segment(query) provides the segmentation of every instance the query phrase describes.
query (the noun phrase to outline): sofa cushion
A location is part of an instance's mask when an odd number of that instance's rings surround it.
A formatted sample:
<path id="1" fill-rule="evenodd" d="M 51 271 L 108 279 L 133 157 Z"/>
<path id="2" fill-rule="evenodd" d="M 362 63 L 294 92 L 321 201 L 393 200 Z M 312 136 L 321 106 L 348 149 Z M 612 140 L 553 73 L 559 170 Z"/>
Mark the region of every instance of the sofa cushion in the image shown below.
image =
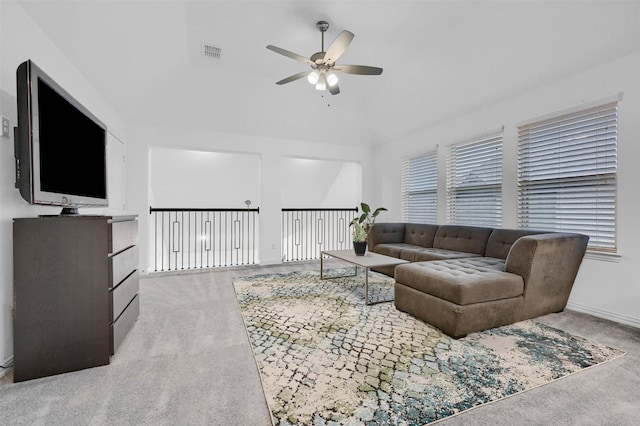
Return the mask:
<path id="1" fill-rule="evenodd" d="M 404 243 L 405 223 L 376 223 L 369 232 L 367 239 L 369 250 L 376 252 L 375 248 L 378 244 L 391 243 Z"/>
<path id="2" fill-rule="evenodd" d="M 416 247 L 410 244 L 402 243 L 386 243 L 384 244 L 377 244 L 374 249 L 374 252 L 380 254 L 397 258 L 400 258 L 401 251 L 411 248 Z"/>
<path id="3" fill-rule="evenodd" d="M 520 230 L 506 229 L 494 229 L 491 233 L 488 239 L 485 252 L 485 256 L 497 258 L 506 259 L 510 249 L 514 242 L 523 236 L 532 235 L 542 233 L 541 231 Z"/>
<path id="4" fill-rule="evenodd" d="M 436 232 L 438 228 L 438 225 L 416 224 L 406 223 L 405 228 L 404 243 L 410 244 L 422 247 L 433 247 L 433 243 Z"/>
<path id="5" fill-rule="evenodd" d="M 395 270 L 395 278 L 396 282 L 423 292 L 459 305 L 464 305 L 516 297 L 523 294 L 524 282 L 521 276 L 487 267 L 474 265 L 468 260 L 454 259 L 456 260 L 447 260 L 411 263 L 397 266 Z"/>
<path id="6" fill-rule="evenodd" d="M 411 262 L 428 261 L 451 259 L 471 257 L 480 257 L 479 254 L 434 248 L 426 248 L 413 246 L 402 249 L 400 254 L 400 258 Z"/>
<path id="7" fill-rule="evenodd" d="M 505 272 L 505 263 L 506 263 L 504 259 L 489 257 L 470 257 L 466 258 L 457 259 L 456 263 L 462 265 L 467 265 L 472 268 L 486 268 L 498 271 Z"/>
<path id="8" fill-rule="evenodd" d="M 477 227 L 453 225 L 440 225 L 434 238 L 433 248 L 436 248 L 461 252 L 474 253 L 482 256 L 485 254 L 485 250 L 488 239 L 493 229 Z"/>

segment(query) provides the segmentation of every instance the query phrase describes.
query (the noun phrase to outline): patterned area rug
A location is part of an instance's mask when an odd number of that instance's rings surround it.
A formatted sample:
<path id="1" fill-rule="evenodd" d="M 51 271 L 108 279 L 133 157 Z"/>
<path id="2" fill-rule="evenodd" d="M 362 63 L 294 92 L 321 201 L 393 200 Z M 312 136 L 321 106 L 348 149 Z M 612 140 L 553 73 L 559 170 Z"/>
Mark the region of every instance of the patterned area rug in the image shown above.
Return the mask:
<path id="1" fill-rule="evenodd" d="M 477 406 L 527 390 L 623 355 L 622 351 L 598 345 L 556 329 L 531 321 L 472 334 L 461 340 L 451 339 L 435 328 L 396 309 L 392 302 L 368 306 L 364 305 L 364 275 L 320 280 L 318 271 L 282 274 L 265 274 L 235 279 L 234 286 L 260 374 L 274 425 L 414 425 L 427 424 Z M 370 298 L 380 300 L 393 300 L 393 279 L 370 272 Z M 353 274 L 352 269 L 330 271 L 336 275 Z"/>

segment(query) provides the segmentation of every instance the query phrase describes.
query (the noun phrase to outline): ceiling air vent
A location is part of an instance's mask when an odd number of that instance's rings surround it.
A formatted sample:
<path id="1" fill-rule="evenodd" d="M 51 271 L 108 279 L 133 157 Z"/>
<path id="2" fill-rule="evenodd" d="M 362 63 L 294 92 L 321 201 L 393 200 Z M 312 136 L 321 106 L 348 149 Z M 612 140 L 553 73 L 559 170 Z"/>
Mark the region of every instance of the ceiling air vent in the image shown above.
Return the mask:
<path id="1" fill-rule="evenodd" d="M 203 43 L 202 46 L 202 56 L 213 59 L 218 59 L 219 61 L 221 54 L 221 48 L 213 46 L 213 45 L 205 43 Z"/>

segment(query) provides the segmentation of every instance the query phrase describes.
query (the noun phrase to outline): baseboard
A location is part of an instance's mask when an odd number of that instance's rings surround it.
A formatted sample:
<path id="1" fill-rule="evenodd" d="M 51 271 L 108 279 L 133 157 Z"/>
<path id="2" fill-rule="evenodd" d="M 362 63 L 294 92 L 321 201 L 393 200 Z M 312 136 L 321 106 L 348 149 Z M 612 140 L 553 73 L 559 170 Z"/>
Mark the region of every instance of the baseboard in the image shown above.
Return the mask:
<path id="1" fill-rule="evenodd" d="M 12 367 L 8 367 L 10 368 L 0 368 L 0 378 L 1 378 L 6 375 L 10 371 L 14 368 Z M 0 365 L 6 366 L 7 365 L 13 365 L 13 355 L 7 359 L 3 361 Z"/>
<path id="2" fill-rule="evenodd" d="M 270 265 L 279 265 L 283 263 L 281 260 L 261 260 L 260 262 L 259 260 L 259 265 L 265 266 Z"/>
<path id="3" fill-rule="evenodd" d="M 640 328 L 640 318 L 636 318 L 618 314 L 616 313 L 603 310 L 589 306 L 572 302 L 567 303 L 567 308 L 575 311 L 585 313 L 597 317 L 638 328 Z"/>

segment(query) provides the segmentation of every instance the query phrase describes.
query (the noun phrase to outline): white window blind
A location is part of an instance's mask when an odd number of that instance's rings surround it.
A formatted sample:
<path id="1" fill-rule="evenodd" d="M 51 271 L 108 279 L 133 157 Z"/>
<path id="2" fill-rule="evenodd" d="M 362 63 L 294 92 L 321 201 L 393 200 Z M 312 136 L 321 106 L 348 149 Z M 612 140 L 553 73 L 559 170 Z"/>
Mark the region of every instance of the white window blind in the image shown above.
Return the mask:
<path id="1" fill-rule="evenodd" d="M 501 226 L 502 210 L 502 154 L 503 138 L 501 134 L 451 146 L 448 151 L 447 160 L 447 223 L 479 226 L 486 226 L 497 227 Z"/>
<path id="2" fill-rule="evenodd" d="M 520 228 L 584 233 L 590 236 L 589 249 L 612 252 L 616 252 L 617 141 L 617 101 L 608 104 L 518 127 L 518 224 Z"/>
<path id="3" fill-rule="evenodd" d="M 424 223 L 437 224 L 437 152 L 433 151 L 419 156 L 403 159 L 402 166 L 402 204 L 401 208 L 403 221 L 411 223 Z"/>

